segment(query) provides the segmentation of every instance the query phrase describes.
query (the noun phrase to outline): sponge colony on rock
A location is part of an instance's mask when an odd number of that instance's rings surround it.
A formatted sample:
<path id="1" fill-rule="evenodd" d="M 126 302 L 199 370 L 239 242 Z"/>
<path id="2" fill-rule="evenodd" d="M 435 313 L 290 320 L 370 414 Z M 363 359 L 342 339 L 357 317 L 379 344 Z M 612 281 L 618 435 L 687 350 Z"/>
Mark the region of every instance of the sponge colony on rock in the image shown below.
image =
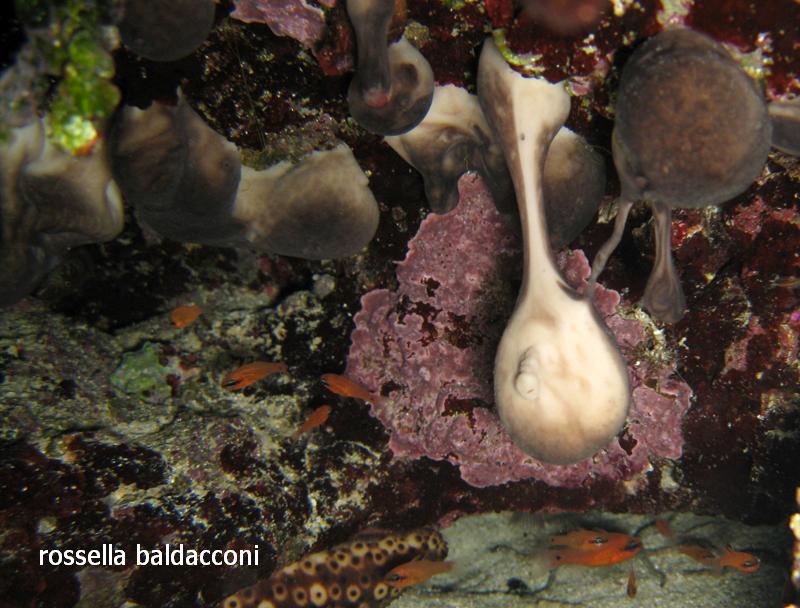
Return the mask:
<path id="1" fill-rule="evenodd" d="M 662 32 L 642 45 L 627 62 L 620 82 L 613 139 L 614 160 L 622 186 L 616 225 L 612 236 L 596 256 L 592 276 L 595 280 L 622 235 L 627 214 L 634 201 L 645 200 L 653 206 L 657 255 L 642 303 L 656 317 L 667 322 L 676 322 L 682 315 L 685 307 L 683 294 L 672 260 L 669 235 L 672 208 L 687 207 L 693 208 L 720 204 L 745 190 L 761 172 L 770 146 L 771 126 L 762 94 L 756 85 L 720 44 L 705 35 L 686 29 L 675 29 Z"/>
<path id="2" fill-rule="evenodd" d="M 479 488 L 524 479 L 537 479 L 553 487 L 581 487 L 607 493 L 611 485 L 652 471 L 681 456 L 684 443 L 681 423 L 689 406 L 690 388 L 676 376 L 674 362 L 655 346 L 654 325 L 629 318 L 630 305 L 618 306 L 620 295 L 597 286 L 594 303 L 626 358 L 632 391 L 632 405 L 626 429 L 597 455 L 570 466 L 547 465 L 520 451 L 503 428 L 494 408 L 492 393 L 492 361 L 505 321 L 513 306 L 522 258 L 517 237 L 498 212 L 481 178 L 468 174 L 459 180 L 461 199 L 454 210 L 446 214 L 428 214 L 409 243 L 407 257 L 397 265 L 397 289 L 377 289 L 364 295 L 354 322 L 346 374 L 382 397 L 370 403 L 370 411 L 390 433 L 389 447 L 396 458 L 446 460 L 458 467 L 463 480 Z M 556 258 L 567 284 L 580 291 L 591 270 L 582 251 L 561 252 Z M 610 495 L 624 495 L 621 486 Z"/>
<path id="3" fill-rule="evenodd" d="M 145 111 L 126 107 L 112 133 L 112 157 L 113 169 L 126 200 L 136 208 L 139 218 L 162 235 L 178 240 L 247 248 L 306 259 L 328 259 L 353 254 L 369 242 L 376 231 L 379 217 L 377 203 L 367 185 L 368 180 L 347 146 L 342 144 L 331 150 L 314 152 L 296 164 L 282 162 L 263 170 L 242 167 L 236 147 L 210 128 L 182 98 L 176 107 L 155 103 Z"/>

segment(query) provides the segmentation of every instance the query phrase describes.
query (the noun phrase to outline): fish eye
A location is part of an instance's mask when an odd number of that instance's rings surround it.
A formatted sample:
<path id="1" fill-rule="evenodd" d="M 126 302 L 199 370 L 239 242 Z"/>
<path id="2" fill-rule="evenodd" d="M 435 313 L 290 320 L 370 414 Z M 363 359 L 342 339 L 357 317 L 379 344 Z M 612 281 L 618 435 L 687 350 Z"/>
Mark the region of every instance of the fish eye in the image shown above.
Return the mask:
<path id="1" fill-rule="evenodd" d="M 597 545 L 604 544 L 608 542 L 608 538 L 603 536 L 596 536 L 590 540 L 590 543 L 593 544 Z"/>
<path id="2" fill-rule="evenodd" d="M 385 580 L 388 582 L 397 582 L 401 580 L 404 578 L 401 574 L 397 573 L 391 573 L 391 572 L 386 575 Z"/>

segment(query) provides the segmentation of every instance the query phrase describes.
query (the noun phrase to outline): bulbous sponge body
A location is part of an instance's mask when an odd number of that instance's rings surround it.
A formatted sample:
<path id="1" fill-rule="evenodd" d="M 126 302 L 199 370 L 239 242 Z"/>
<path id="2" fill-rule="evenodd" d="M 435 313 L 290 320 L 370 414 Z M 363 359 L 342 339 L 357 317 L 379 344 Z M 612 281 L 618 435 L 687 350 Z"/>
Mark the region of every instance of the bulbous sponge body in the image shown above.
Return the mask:
<path id="1" fill-rule="evenodd" d="M 354 254 L 371 240 L 377 230 L 379 219 L 378 205 L 368 186 L 368 178 L 360 168 L 351 151 L 346 145 L 341 144 L 334 149 L 314 152 L 296 165 L 283 162 L 263 172 L 245 169 L 234 212 L 236 217 L 248 226 L 248 238 L 254 247 L 280 254 L 307 259 L 330 259 Z M 268 212 L 253 213 L 254 209 L 262 209 L 266 200 L 270 201 Z"/>
<path id="2" fill-rule="evenodd" d="M 667 204 L 672 207 L 698 207 L 722 203 L 745 190 L 761 172 L 770 146 L 771 126 L 762 94 L 752 80 L 720 45 L 705 35 L 686 29 L 663 31 L 642 45 L 626 64 L 620 83 L 613 140 L 615 161 L 623 184 L 623 195 Z"/>
<path id="3" fill-rule="evenodd" d="M 405 38 L 387 46 L 388 32 L 395 6 L 394 0 L 347 0 L 347 10 L 357 37 L 357 69 L 348 91 L 348 102 L 351 115 L 364 128 L 373 133 L 384 135 L 396 135 L 407 132 L 422 121 L 431 105 L 434 88 L 434 77 L 430 66 L 423 56 Z"/>
<path id="4" fill-rule="evenodd" d="M 495 363 L 495 399 L 501 420 L 516 444 L 525 452 L 544 462 L 554 464 L 571 464 L 590 456 L 607 445 L 624 425 L 628 413 L 630 392 L 625 365 L 611 337 L 605 332 L 601 321 L 586 299 L 567 296 L 565 292 L 563 297 L 551 298 L 552 305 L 538 306 L 534 303 L 523 303 L 511 318 L 498 348 Z"/>
<path id="5" fill-rule="evenodd" d="M 604 162 L 600 154 L 596 151 L 579 135 L 563 126 L 550 144 L 545 162 L 543 178 L 543 191 L 547 228 L 551 246 L 555 250 L 561 249 L 577 237 L 592 221 L 605 191 L 606 178 Z"/>
<path id="6" fill-rule="evenodd" d="M 208 126 L 181 96 L 176 107 L 155 103 L 145 111 L 129 108 L 121 111 L 110 138 L 113 169 L 126 200 L 135 208 L 139 219 L 162 235 L 176 240 L 245 248 L 308 259 L 327 259 L 354 254 L 370 241 L 377 229 L 379 218 L 378 206 L 368 186 L 368 179 L 345 144 L 340 144 L 331 150 L 316 151 L 295 164 L 284 161 L 261 171 L 241 166 L 238 149 Z"/>
<path id="7" fill-rule="evenodd" d="M 212 28 L 215 8 L 214 0 L 120 0 L 119 5 L 120 16 L 118 26 L 123 43 L 131 50 L 141 56 L 154 61 L 173 61 L 187 56 L 203 43 Z"/>
<path id="8" fill-rule="evenodd" d="M 510 69 L 493 42 L 484 44 L 478 71 L 478 96 L 488 122 L 501 142 L 515 188 L 522 226 L 524 255 L 523 280 L 515 309 L 504 332 L 496 353 L 494 376 L 496 406 L 502 422 L 518 446 L 531 456 L 551 464 L 571 464 L 590 456 L 608 444 L 624 425 L 630 403 L 630 392 L 625 362 L 590 301 L 568 287 L 558 270 L 548 245 L 542 182 L 546 154 L 551 141 L 566 119 L 569 111 L 569 97 L 561 84 L 552 84 L 540 79 L 524 78 Z"/>
<path id="9" fill-rule="evenodd" d="M 773 147 L 796 156 L 800 156 L 800 97 L 787 101 L 775 101 L 769 104 L 768 110 L 770 115 L 773 130 L 772 141 Z"/>
<path id="10" fill-rule="evenodd" d="M 45 127 L 41 120 L 11 131 L 9 141 L 0 146 L 0 306 L 11 304 L 31 292 L 45 275 L 56 265 L 70 248 L 84 244 L 111 240 L 123 229 L 124 218 L 121 196 L 116 184 L 112 179 L 106 152 L 102 140 L 96 143 L 92 154 L 79 157 L 63 151 L 45 137 Z"/>
<path id="11" fill-rule="evenodd" d="M 127 106 L 120 111 L 110 134 L 112 170 L 127 202 L 135 208 L 138 218 L 162 235 L 175 240 L 221 245 L 243 246 L 245 241 L 236 242 L 242 230 L 240 224 L 231 217 L 241 173 L 239 154 L 235 146 L 210 128 L 181 96 L 176 107 L 154 102 L 146 111 Z"/>

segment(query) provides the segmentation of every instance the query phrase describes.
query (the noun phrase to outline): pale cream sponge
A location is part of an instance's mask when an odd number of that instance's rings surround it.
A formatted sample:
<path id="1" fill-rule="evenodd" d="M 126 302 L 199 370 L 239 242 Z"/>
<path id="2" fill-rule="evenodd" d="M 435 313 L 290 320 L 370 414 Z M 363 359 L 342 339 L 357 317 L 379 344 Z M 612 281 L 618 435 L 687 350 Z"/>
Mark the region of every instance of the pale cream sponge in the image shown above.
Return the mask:
<path id="1" fill-rule="evenodd" d="M 476 95 L 469 94 L 465 89 L 451 85 L 435 86 L 432 105 L 423 121 L 411 130 L 401 135 L 385 137 L 386 143 L 423 175 L 427 201 L 436 213 L 446 213 L 456 206 L 459 197 L 458 180 L 467 171 L 477 171 L 489 187 L 496 207 L 518 230 L 519 222 L 513 183 L 507 167 L 502 148 L 487 122 Z M 582 137 L 563 126 L 550 143 L 544 168 L 543 185 L 548 233 L 552 247 L 557 250 L 572 241 L 593 219 L 605 190 L 605 170 L 602 158 Z"/>
<path id="2" fill-rule="evenodd" d="M 423 175 L 427 199 L 432 209 L 438 213 L 448 212 L 456 206 L 459 197 L 458 181 L 462 174 L 469 170 L 477 170 L 489 186 L 496 205 L 501 211 L 509 211 L 515 208 L 512 184 L 500 146 L 493 136 L 479 105 L 477 97 L 468 93 L 465 89 L 451 85 L 435 87 L 430 108 L 422 121 L 414 128 L 404 134 L 385 137 L 385 142 L 406 161 Z"/>
<path id="3" fill-rule="evenodd" d="M 522 223 L 524 263 L 523 280 L 516 306 L 502 337 L 496 354 L 494 375 L 496 404 L 501 420 L 518 446 L 534 457 L 552 464 L 570 464 L 592 455 L 607 444 L 622 428 L 629 408 L 630 394 L 626 364 L 591 302 L 567 286 L 558 271 L 549 247 L 542 191 L 543 167 L 550 143 L 569 113 L 569 98 L 562 84 L 551 84 L 544 80 L 524 78 L 506 64 L 493 42 L 487 40 L 481 54 L 478 77 L 478 94 L 485 116 L 501 142 L 514 184 Z"/>

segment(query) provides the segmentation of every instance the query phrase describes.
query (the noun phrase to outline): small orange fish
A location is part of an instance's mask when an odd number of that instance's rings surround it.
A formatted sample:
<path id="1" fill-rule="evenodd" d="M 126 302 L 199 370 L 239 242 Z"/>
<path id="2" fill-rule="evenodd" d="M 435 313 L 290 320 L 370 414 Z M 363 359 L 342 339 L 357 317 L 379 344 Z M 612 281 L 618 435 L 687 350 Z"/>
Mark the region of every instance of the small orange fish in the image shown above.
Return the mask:
<path id="1" fill-rule="evenodd" d="M 258 361 L 246 364 L 227 374 L 222 381 L 221 386 L 227 390 L 233 391 L 242 389 L 270 375 L 277 373 L 286 373 L 288 369 L 287 365 L 282 362 L 275 362 Z"/>
<path id="2" fill-rule="evenodd" d="M 419 584 L 424 582 L 433 576 L 451 571 L 455 563 L 448 561 L 438 561 L 422 559 L 404 563 L 394 568 L 387 573 L 384 578 L 385 582 L 393 588 L 400 589 Z"/>
<path id="3" fill-rule="evenodd" d="M 728 545 L 718 559 L 720 567 L 730 567 L 735 569 L 740 572 L 747 573 L 753 573 L 759 570 L 760 566 L 760 562 L 759 558 L 747 552 L 735 551 Z"/>
<path id="4" fill-rule="evenodd" d="M 302 424 L 298 428 L 293 435 L 293 438 L 297 438 L 302 434 L 314 429 L 324 424 L 327 420 L 332 410 L 331 405 L 322 405 L 311 412 Z"/>
<path id="5" fill-rule="evenodd" d="M 637 583 L 635 573 L 632 567 L 627 581 L 627 586 L 626 590 L 628 598 L 635 598 L 637 593 Z"/>
<path id="6" fill-rule="evenodd" d="M 588 566 L 607 566 L 622 562 L 632 558 L 642 550 L 642 544 L 640 538 L 621 533 L 615 533 L 603 532 L 602 535 L 606 542 L 586 547 L 575 548 L 567 546 L 552 545 L 547 551 L 551 568 L 564 564 L 570 564 Z"/>
<path id="7" fill-rule="evenodd" d="M 607 543 L 609 539 L 607 532 L 599 531 L 579 529 L 565 534 L 552 536 L 550 539 L 551 548 L 556 545 L 575 549 L 591 549 Z"/>
<path id="8" fill-rule="evenodd" d="M 742 573 L 752 573 L 758 571 L 760 567 L 760 560 L 755 556 L 747 552 L 734 551 L 729 545 L 723 550 L 716 550 L 697 544 L 683 544 L 678 546 L 678 550 L 696 561 L 709 568 L 719 571 L 726 567 L 733 568 Z"/>
<path id="9" fill-rule="evenodd" d="M 176 328 L 182 329 L 194 323 L 203 312 L 201 308 L 194 304 L 175 307 L 169 314 L 171 320 Z"/>
<path id="10" fill-rule="evenodd" d="M 670 539 L 674 539 L 674 532 L 670 526 L 665 520 L 661 519 L 655 519 L 655 526 L 658 532 L 665 538 Z"/>
<path id="11" fill-rule="evenodd" d="M 713 551 L 709 548 L 698 544 L 679 544 L 677 547 L 679 551 L 699 563 L 709 567 L 714 567 L 716 564 L 717 557 Z"/>
<path id="12" fill-rule="evenodd" d="M 372 404 L 376 403 L 381 399 L 380 395 L 371 392 L 361 385 L 341 375 L 328 373 L 321 376 L 323 382 L 328 390 L 340 396 L 356 398 Z"/>

